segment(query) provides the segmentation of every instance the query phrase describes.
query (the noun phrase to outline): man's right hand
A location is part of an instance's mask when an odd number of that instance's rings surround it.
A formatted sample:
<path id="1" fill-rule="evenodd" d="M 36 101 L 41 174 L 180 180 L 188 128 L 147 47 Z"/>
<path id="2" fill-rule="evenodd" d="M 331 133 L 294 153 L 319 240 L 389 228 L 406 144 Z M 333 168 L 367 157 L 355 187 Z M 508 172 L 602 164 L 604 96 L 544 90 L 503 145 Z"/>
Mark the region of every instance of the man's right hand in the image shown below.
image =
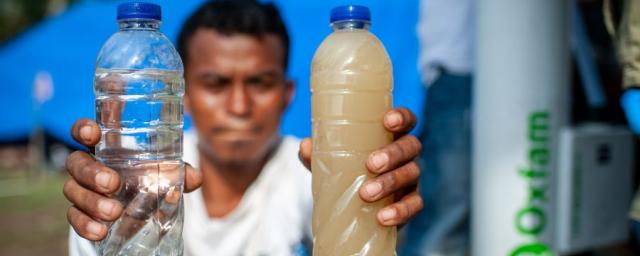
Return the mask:
<path id="1" fill-rule="evenodd" d="M 107 226 L 102 223 L 114 221 L 122 214 L 123 208 L 122 204 L 111 197 L 119 189 L 121 182 L 117 172 L 97 162 L 88 152 L 76 151 L 69 155 L 66 161 L 66 169 L 71 177 L 64 185 L 63 191 L 65 196 L 72 204 L 67 213 L 68 221 L 77 233 L 84 238 L 95 241 L 104 239 L 107 233 Z M 93 151 L 93 147 L 100 141 L 101 133 L 99 126 L 93 121 L 89 119 L 80 119 L 72 126 L 71 133 L 73 138 L 79 143 L 88 147 Z M 186 163 L 185 182 L 185 192 L 189 192 L 198 188 L 202 182 L 201 174 Z"/>

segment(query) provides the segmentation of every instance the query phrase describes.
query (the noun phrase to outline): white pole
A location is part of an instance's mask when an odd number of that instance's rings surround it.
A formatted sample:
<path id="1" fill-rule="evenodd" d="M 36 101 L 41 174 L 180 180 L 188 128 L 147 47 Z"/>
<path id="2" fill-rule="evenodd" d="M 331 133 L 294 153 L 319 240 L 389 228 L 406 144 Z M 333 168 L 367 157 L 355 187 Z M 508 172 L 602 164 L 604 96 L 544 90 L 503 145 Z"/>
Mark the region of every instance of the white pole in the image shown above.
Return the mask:
<path id="1" fill-rule="evenodd" d="M 556 171 L 558 134 L 559 128 L 566 125 L 567 117 L 569 80 L 568 1 L 560 0 L 477 0 L 477 59 L 474 94 L 473 165 L 472 178 L 472 251 L 475 256 L 526 255 L 555 255 L 551 247 L 553 219 L 550 208 L 554 197 L 551 189 Z"/>

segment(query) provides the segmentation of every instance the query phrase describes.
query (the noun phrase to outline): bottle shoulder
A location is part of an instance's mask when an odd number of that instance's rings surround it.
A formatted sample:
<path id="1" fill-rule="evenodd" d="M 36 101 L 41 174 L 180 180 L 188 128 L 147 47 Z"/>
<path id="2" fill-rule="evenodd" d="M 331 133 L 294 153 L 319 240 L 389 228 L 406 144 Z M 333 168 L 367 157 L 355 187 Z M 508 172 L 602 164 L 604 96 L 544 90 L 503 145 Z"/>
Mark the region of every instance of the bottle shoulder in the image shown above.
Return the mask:
<path id="1" fill-rule="evenodd" d="M 365 30 L 355 31 L 337 31 L 329 35 L 318 48 L 311 63 L 311 85 L 312 91 L 319 90 L 323 90 L 342 89 L 347 88 L 355 90 L 370 90 L 391 91 L 393 86 L 392 67 L 391 61 L 383 44 L 375 35 Z"/>
<path id="2" fill-rule="evenodd" d="M 96 68 L 109 69 L 143 69 L 150 68 L 162 70 L 183 71 L 183 64 L 177 51 L 170 40 L 162 33 L 156 30 L 138 30 L 134 31 L 128 30 L 123 30 L 115 33 L 107 40 L 101 49 L 96 62 Z"/>
<path id="3" fill-rule="evenodd" d="M 336 66 L 336 62 L 344 62 L 341 64 L 346 64 L 361 60 L 371 63 L 378 63 L 382 68 L 390 66 L 390 59 L 384 46 L 380 40 L 372 33 L 366 30 L 351 30 L 343 31 L 339 30 L 332 33 L 324 39 L 316 51 L 313 58 L 312 64 L 323 65 L 323 63 L 334 68 L 340 68 L 340 65 Z"/>

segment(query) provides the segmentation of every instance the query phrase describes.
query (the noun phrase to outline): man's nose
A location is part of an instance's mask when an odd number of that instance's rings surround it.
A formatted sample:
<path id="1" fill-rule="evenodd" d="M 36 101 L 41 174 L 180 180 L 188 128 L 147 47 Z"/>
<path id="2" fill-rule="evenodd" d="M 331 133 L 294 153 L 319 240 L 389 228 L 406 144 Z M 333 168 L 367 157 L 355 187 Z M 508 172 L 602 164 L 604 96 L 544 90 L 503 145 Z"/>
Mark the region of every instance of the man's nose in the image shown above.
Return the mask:
<path id="1" fill-rule="evenodd" d="M 245 86 L 241 83 L 235 83 L 232 87 L 229 97 L 227 100 L 227 108 L 229 112 L 233 115 L 238 116 L 247 116 L 251 113 L 252 102 L 251 98 L 247 91 Z"/>

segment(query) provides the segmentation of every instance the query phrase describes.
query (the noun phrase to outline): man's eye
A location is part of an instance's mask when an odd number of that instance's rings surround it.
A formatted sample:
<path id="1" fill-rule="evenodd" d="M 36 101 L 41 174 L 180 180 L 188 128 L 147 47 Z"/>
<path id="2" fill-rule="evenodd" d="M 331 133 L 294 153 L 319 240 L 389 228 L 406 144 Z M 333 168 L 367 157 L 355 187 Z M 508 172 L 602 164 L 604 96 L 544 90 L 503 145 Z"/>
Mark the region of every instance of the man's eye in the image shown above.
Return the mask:
<path id="1" fill-rule="evenodd" d="M 275 83 L 272 79 L 258 78 L 251 78 L 253 79 L 248 79 L 246 82 L 249 87 L 258 90 L 262 91 L 263 90 L 267 90 L 273 87 Z"/>
<path id="2" fill-rule="evenodd" d="M 220 92 L 224 90 L 229 84 L 229 82 L 224 80 L 225 79 L 212 79 L 204 81 L 204 85 L 206 89 L 215 92 Z"/>

